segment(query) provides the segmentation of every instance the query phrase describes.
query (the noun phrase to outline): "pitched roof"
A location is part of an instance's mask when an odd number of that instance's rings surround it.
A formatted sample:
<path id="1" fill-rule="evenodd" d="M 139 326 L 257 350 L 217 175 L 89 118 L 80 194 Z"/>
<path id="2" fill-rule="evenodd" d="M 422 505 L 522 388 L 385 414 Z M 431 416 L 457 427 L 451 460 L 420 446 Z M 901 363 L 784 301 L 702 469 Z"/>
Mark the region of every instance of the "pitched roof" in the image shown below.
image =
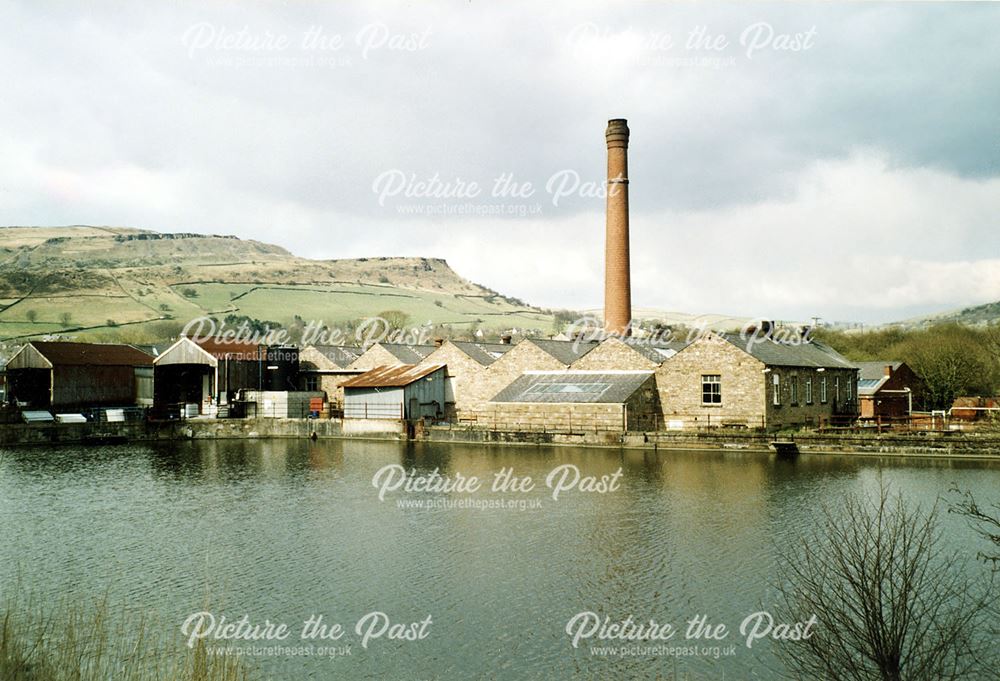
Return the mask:
<path id="1" fill-rule="evenodd" d="M 345 368 L 363 353 L 362 348 L 351 346 L 325 345 L 309 345 L 315 350 L 339 367 Z"/>
<path id="2" fill-rule="evenodd" d="M 402 344 L 388 343 L 379 343 L 378 345 L 387 351 L 403 363 L 410 364 L 417 364 L 437 348 L 433 345 Z"/>
<path id="3" fill-rule="evenodd" d="M 450 343 L 461 350 L 467 355 L 484 366 L 490 365 L 505 353 L 514 347 L 512 344 L 500 344 L 482 343 L 466 341 L 451 341 Z"/>
<path id="4" fill-rule="evenodd" d="M 630 347 L 655 363 L 660 364 L 674 355 L 690 343 L 684 341 L 652 342 L 646 342 L 641 339 L 624 339 L 623 342 Z"/>
<path id="5" fill-rule="evenodd" d="M 497 394 L 490 402 L 513 403 L 605 403 L 620 404 L 626 401 L 653 375 L 653 371 L 564 371 L 526 372 Z"/>
<path id="6" fill-rule="evenodd" d="M 423 366 L 412 365 L 383 365 L 372 369 L 341 384 L 343 388 L 403 387 L 411 384 L 445 367 L 442 363 Z"/>
<path id="7" fill-rule="evenodd" d="M 32 341 L 30 344 L 53 365 L 96 365 L 119 366 L 151 366 L 153 361 L 152 356 L 130 345 L 68 342 L 62 341 Z"/>
<path id="8" fill-rule="evenodd" d="M 718 334 L 729 342 L 738 347 L 768 366 L 857 369 L 855 365 L 830 347 L 817 341 L 787 342 L 780 342 L 770 339 L 745 339 L 736 334 Z"/>
<path id="9" fill-rule="evenodd" d="M 873 362 L 859 362 L 855 364 L 859 367 L 858 395 L 873 395 L 879 391 L 891 377 L 885 375 L 885 366 L 891 366 L 894 373 L 903 363 L 900 361 L 875 361 Z"/>
<path id="10" fill-rule="evenodd" d="M 596 341 L 568 341 L 545 339 L 537 339 L 531 338 L 524 341 L 532 343 L 565 365 L 568 366 L 581 357 L 588 353 L 597 346 Z"/>
<path id="11" fill-rule="evenodd" d="M 233 359 L 256 360 L 263 356 L 263 346 L 246 342 L 231 341 L 224 338 L 209 338 L 194 341 L 199 347 L 217 359 Z"/>
<path id="12" fill-rule="evenodd" d="M 904 362 L 898 361 L 872 361 L 870 362 L 855 362 L 856 365 L 860 370 L 859 378 L 865 380 L 877 380 L 885 378 L 885 367 L 890 365 L 895 373 Z"/>

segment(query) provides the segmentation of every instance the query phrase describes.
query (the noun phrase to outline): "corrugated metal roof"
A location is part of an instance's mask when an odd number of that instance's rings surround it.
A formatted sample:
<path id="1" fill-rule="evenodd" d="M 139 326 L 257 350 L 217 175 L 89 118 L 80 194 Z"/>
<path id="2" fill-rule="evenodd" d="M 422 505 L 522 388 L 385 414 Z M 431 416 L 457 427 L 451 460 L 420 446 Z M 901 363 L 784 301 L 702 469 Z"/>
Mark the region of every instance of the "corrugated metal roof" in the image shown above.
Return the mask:
<path id="1" fill-rule="evenodd" d="M 408 364 L 415 364 L 426 358 L 428 355 L 436 349 L 436 345 L 397 344 L 393 343 L 379 343 L 379 345 L 403 363 Z"/>
<path id="2" fill-rule="evenodd" d="M 195 341 L 199 347 L 218 359 L 232 359 L 257 360 L 263 357 L 263 346 L 251 343 L 230 341 L 223 339 L 214 338 Z"/>
<path id="3" fill-rule="evenodd" d="M 597 341 L 566 341 L 546 339 L 535 339 L 533 338 L 523 341 L 532 343 L 565 365 L 568 366 L 578 359 L 594 349 L 597 345 Z"/>
<path id="4" fill-rule="evenodd" d="M 718 334 L 723 338 L 746 352 L 768 366 L 857 369 L 857 366 L 828 346 L 816 341 L 805 341 L 798 343 L 777 342 L 771 339 L 743 339 L 737 334 Z"/>
<path id="5" fill-rule="evenodd" d="M 354 378 L 348 380 L 341 385 L 345 388 L 401 387 L 406 386 L 445 367 L 444 363 L 420 366 L 411 364 L 407 365 L 400 365 L 385 365 L 374 368 Z"/>
<path id="6" fill-rule="evenodd" d="M 152 366 L 153 357 L 133 346 L 121 344 L 105 344 L 56 341 L 32 341 L 30 344 L 53 365 L 97 365 L 120 366 Z"/>
<path id="7" fill-rule="evenodd" d="M 509 403 L 605 403 L 620 404 L 625 402 L 653 375 L 652 371 L 562 371 L 558 372 L 526 372 L 497 394 L 490 402 Z"/>
<path id="8" fill-rule="evenodd" d="M 470 357 L 484 366 L 490 365 L 505 353 L 514 347 L 512 344 L 498 344 L 482 343 L 466 341 L 451 341 L 451 344 L 458 348 Z"/>
<path id="9" fill-rule="evenodd" d="M 313 348 L 336 365 L 342 368 L 345 368 L 362 354 L 363 350 L 359 347 L 351 346 L 325 345 L 312 345 L 308 347 Z"/>

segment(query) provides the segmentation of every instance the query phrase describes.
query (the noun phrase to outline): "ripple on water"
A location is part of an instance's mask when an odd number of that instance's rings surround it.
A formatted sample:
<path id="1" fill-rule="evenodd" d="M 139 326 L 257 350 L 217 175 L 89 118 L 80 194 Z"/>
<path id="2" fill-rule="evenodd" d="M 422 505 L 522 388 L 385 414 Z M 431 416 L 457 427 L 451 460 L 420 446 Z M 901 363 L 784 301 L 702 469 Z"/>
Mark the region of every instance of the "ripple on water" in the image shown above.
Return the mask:
<path id="1" fill-rule="evenodd" d="M 23 583 L 39 595 L 87 598 L 104 594 L 155 616 L 169 632 L 190 612 L 202 609 L 296 623 L 315 613 L 350 625 L 363 613 L 378 609 L 407 622 L 433 615 L 432 638 L 410 646 L 389 641 L 340 661 L 279 658 L 259 660 L 262 670 L 289 678 L 326 678 L 332 670 L 351 678 L 631 678 L 674 672 L 674 661 L 660 658 L 604 659 L 570 647 L 564 629 L 568 618 L 586 609 L 617 620 L 627 616 L 679 623 L 699 612 L 732 624 L 767 601 L 776 546 L 816 521 L 822 504 L 835 504 L 849 491 L 874 489 L 880 475 L 915 498 L 931 501 L 956 483 L 993 499 L 1000 473 L 995 467 L 950 466 L 830 457 L 803 457 L 791 464 L 756 455 L 706 452 L 640 453 L 603 450 L 416 445 L 371 442 L 221 441 L 102 448 L 28 449 L 6 452 L 0 464 L 0 516 L 5 540 L 0 545 L 0 576 L 7 585 L 20 572 Z M 542 485 L 524 496 L 543 505 L 535 510 L 401 509 L 390 499 L 380 503 L 371 484 L 372 473 L 388 463 L 489 479 L 504 466 L 541 481 L 554 466 L 573 462 L 586 474 L 602 475 L 623 468 L 622 490 L 606 495 L 567 494 L 554 501 Z M 739 678 L 772 678 L 773 651 L 763 646 L 732 660 L 684 663 L 676 669 Z M 952 518 L 948 540 L 967 551 L 970 540 L 967 529 Z"/>

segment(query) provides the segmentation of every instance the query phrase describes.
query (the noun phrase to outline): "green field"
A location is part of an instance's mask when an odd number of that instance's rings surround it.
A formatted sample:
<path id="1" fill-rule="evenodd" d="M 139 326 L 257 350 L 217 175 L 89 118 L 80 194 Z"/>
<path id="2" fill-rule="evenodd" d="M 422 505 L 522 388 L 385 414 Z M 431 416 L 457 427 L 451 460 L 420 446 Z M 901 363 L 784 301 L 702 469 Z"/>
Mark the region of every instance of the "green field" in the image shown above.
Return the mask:
<path id="1" fill-rule="evenodd" d="M 449 325 L 459 334 L 478 328 L 497 331 L 515 328 L 549 332 L 555 322 L 550 314 L 490 290 L 458 275 L 441 259 L 419 257 L 316 260 L 298 257 L 276 246 L 220 235 L 162 234 L 129 228 L 81 227 L 0 227 L 0 341 L 17 342 L 33 336 L 57 334 L 73 338 L 143 342 L 173 338 L 190 319 L 211 315 L 220 319 L 230 314 L 287 325 L 309 321 L 330 326 L 342 325 L 393 310 L 407 315 L 409 325 Z"/>
<path id="2" fill-rule="evenodd" d="M 478 328 L 500 330 L 513 328 L 549 330 L 554 318 L 545 313 L 512 305 L 499 297 L 495 298 L 404 289 L 389 286 L 366 284 L 324 286 L 229 283 L 169 285 L 142 296 L 117 295 L 81 292 L 73 295 L 28 297 L 0 311 L 0 340 L 17 340 L 24 336 L 60 333 L 72 333 L 82 338 L 120 333 L 131 339 L 156 335 L 156 325 L 167 319 L 180 323 L 202 316 L 222 317 L 233 314 L 289 325 L 295 317 L 331 326 L 372 316 L 390 310 L 405 313 L 413 326 L 428 323 L 450 325 L 460 331 Z M 29 320 L 29 311 L 33 312 L 34 321 Z"/>

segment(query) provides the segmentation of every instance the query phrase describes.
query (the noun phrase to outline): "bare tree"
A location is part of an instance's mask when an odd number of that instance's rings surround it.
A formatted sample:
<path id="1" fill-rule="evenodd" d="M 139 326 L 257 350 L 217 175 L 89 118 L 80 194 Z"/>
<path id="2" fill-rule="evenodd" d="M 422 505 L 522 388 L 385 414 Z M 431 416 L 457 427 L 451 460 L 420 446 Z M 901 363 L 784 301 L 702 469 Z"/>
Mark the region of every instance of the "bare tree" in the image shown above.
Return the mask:
<path id="1" fill-rule="evenodd" d="M 963 492 L 956 487 L 951 491 L 960 495 L 959 500 L 950 506 L 949 512 L 959 514 L 965 517 L 979 534 L 993 545 L 991 549 L 978 552 L 978 557 L 1000 567 L 1000 503 L 995 503 L 985 507 L 980 506 L 972 494 L 967 491 Z"/>
<path id="2" fill-rule="evenodd" d="M 794 621 L 815 614 L 818 623 L 810 639 L 783 643 L 776 649 L 785 662 L 790 678 L 862 681 L 937 681 L 988 678 L 995 668 L 987 657 L 996 655 L 994 633 L 990 631 L 989 606 L 993 597 L 993 576 L 987 569 L 982 579 L 968 579 L 975 564 L 943 549 L 937 506 L 927 511 L 907 504 L 883 485 L 875 498 L 851 494 L 835 508 L 824 507 L 822 521 L 782 551 L 778 573 L 779 621 Z"/>

